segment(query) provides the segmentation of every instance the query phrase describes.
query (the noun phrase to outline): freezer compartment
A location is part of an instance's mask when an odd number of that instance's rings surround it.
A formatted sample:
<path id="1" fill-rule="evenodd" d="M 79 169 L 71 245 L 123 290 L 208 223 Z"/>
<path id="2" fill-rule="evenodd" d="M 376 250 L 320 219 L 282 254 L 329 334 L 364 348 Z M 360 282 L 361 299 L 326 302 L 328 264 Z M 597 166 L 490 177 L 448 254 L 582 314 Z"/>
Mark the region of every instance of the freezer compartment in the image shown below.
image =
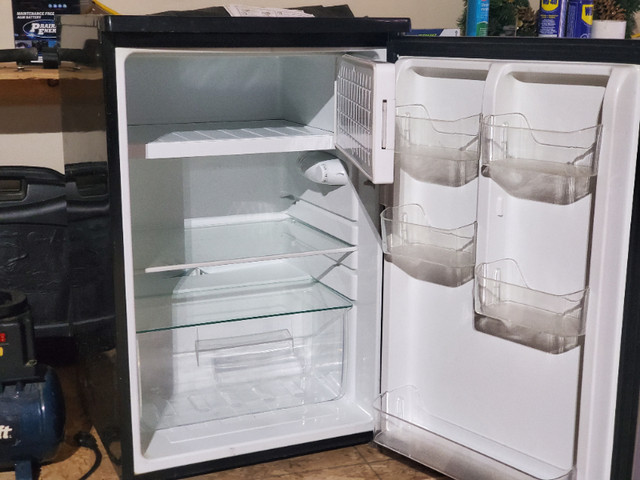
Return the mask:
<path id="1" fill-rule="evenodd" d="M 431 467 L 453 478 L 472 478 L 476 480 L 493 480 L 497 478 L 508 478 L 512 480 L 570 480 L 574 478 L 574 470 L 553 465 L 518 451 L 431 414 L 425 407 L 418 389 L 413 386 L 405 386 L 382 394 L 376 401 L 374 408 L 376 412 L 375 441 L 381 445 Z"/>
<path id="2" fill-rule="evenodd" d="M 118 49 L 123 68 L 127 106 L 127 124 L 133 127 L 133 134 L 157 127 L 157 139 L 172 132 L 192 132 L 196 137 L 185 137 L 181 141 L 200 143 L 207 146 L 210 141 L 220 141 L 223 146 L 226 139 L 236 144 L 248 144 L 260 137 L 276 139 L 287 133 L 275 130 L 266 136 L 256 132 L 247 131 L 236 137 L 232 131 L 225 132 L 223 127 L 219 137 L 198 136 L 198 130 L 209 130 L 208 125 L 219 122 L 274 122 L 263 126 L 269 128 L 293 124 L 332 133 L 334 124 L 334 83 L 337 73 L 336 62 L 343 53 L 334 51 L 254 50 L 202 50 Z M 178 140 L 179 133 L 158 141 L 157 145 L 149 146 L 163 157 L 165 148 L 171 148 L 171 140 Z M 177 156 L 190 156 L 186 153 Z"/>
<path id="3" fill-rule="evenodd" d="M 325 50 L 310 51 L 274 50 L 268 52 L 255 50 L 227 52 L 159 51 L 123 51 L 126 81 L 129 157 L 150 160 L 168 158 L 198 157 L 293 152 L 339 149 L 375 183 L 391 183 L 393 179 L 393 133 L 392 116 L 386 115 L 395 109 L 394 65 L 374 61 L 379 53 L 372 50 L 358 52 L 361 58 L 344 55 L 345 51 Z M 170 99 L 165 102 L 156 102 L 157 98 Z"/>
<path id="4" fill-rule="evenodd" d="M 423 105 L 405 105 L 396 108 L 396 159 L 401 169 L 417 180 L 440 185 L 458 187 L 468 183 L 478 176 L 479 136 L 480 116 L 476 115 L 454 120 L 433 119 Z"/>
<path id="5" fill-rule="evenodd" d="M 300 52 L 212 51 L 122 50 L 127 108 L 128 153 L 131 158 L 155 161 L 160 159 L 210 157 L 230 155 L 261 154 L 334 149 L 334 84 L 339 53 L 323 51 L 304 54 Z"/>
<path id="6" fill-rule="evenodd" d="M 481 136 L 481 171 L 483 175 L 492 179 L 507 192 L 515 197 L 554 204 L 564 205 L 573 203 L 595 191 L 601 126 L 597 125 L 573 131 L 549 130 L 531 128 L 528 120 L 523 114 L 517 114 L 488 115 L 483 118 Z"/>
<path id="7" fill-rule="evenodd" d="M 450 287 L 457 287 L 469 281 L 473 276 L 475 256 L 476 222 L 453 229 L 441 229 L 430 226 L 423 209 L 418 204 L 386 208 L 381 214 L 383 245 L 383 250 L 394 264 L 413 277 L 425 281 Z"/>
<path id="8" fill-rule="evenodd" d="M 341 309 L 252 319 L 232 324 L 224 323 L 195 326 L 181 329 L 153 331 L 138 335 L 141 403 L 141 430 L 148 432 L 197 423 L 242 416 L 331 401 L 342 396 L 346 363 L 345 340 L 345 310 Z"/>
<path id="9" fill-rule="evenodd" d="M 555 354 L 566 352 L 582 344 L 585 331 L 586 310 L 588 289 L 560 295 L 532 289 L 527 284 L 517 263 L 511 259 L 506 259 L 495 262 L 479 264 L 476 269 L 475 307 L 476 315 L 474 324 L 477 330 Z"/>

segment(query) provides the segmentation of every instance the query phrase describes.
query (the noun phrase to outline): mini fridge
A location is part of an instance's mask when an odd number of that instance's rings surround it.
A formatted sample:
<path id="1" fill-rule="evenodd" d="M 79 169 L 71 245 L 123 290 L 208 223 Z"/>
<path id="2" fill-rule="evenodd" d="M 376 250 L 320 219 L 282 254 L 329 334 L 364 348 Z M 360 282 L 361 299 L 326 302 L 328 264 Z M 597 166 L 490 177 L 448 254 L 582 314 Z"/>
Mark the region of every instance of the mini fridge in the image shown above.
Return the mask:
<path id="1" fill-rule="evenodd" d="M 67 161 L 94 155 L 108 161 L 109 227 L 113 306 L 112 320 L 77 338 L 84 361 L 86 396 L 100 435 L 123 478 L 172 478 L 372 440 L 458 480 L 533 479 L 594 480 L 631 478 L 640 380 L 638 350 L 638 196 L 635 187 L 640 111 L 640 48 L 636 42 L 553 39 L 411 37 L 406 19 L 277 19 L 150 16 L 60 17 L 61 62 Z"/>

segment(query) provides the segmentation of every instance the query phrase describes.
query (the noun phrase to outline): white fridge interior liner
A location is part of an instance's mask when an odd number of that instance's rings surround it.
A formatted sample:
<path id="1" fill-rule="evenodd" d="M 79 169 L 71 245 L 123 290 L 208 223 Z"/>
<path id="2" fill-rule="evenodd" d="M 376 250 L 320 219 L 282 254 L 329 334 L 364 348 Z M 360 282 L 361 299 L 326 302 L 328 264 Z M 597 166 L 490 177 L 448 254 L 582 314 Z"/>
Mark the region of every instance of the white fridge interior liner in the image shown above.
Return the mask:
<path id="1" fill-rule="evenodd" d="M 291 445 L 292 435 L 300 443 L 333 438 L 337 435 L 346 435 L 371 431 L 373 419 L 367 408 L 355 402 L 350 398 L 343 396 L 333 401 L 289 408 L 204 422 L 156 431 L 152 435 L 148 432 L 144 433 L 144 449 L 139 468 L 143 471 L 151 471 L 170 466 L 178 458 L 191 463 L 202 461 L 202 453 L 207 451 L 207 458 L 221 458 Z"/>
<path id="2" fill-rule="evenodd" d="M 142 410 L 141 428 L 151 432 L 168 428 L 325 402 L 337 399 L 342 395 L 345 361 L 345 316 L 342 310 L 266 318 L 231 324 L 217 324 L 173 330 L 156 331 L 138 335 L 139 360 L 141 373 L 140 386 Z M 165 371 L 163 375 L 150 375 L 161 370 Z"/>
<path id="3" fill-rule="evenodd" d="M 472 478 L 476 480 L 494 480 L 498 478 L 507 478 L 511 480 L 570 480 L 574 478 L 573 470 L 552 465 L 527 455 L 430 414 L 423 404 L 419 390 L 412 386 L 405 386 L 383 394 L 377 399 L 374 407 L 376 414 L 375 441 L 381 445 L 431 467 L 453 478 Z"/>
<path id="4" fill-rule="evenodd" d="M 199 136 L 196 130 L 225 130 L 224 125 L 219 129 L 206 127 L 217 122 L 273 122 L 262 125 L 268 127 L 293 124 L 323 130 L 322 136 L 332 142 L 334 118 L 334 83 L 337 73 L 336 61 L 344 53 L 328 50 L 306 51 L 278 50 L 249 51 L 238 49 L 233 51 L 143 50 L 130 50 L 124 62 L 127 102 L 127 122 L 134 136 L 129 145 L 148 145 L 152 157 L 161 156 L 182 144 L 187 149 L 176 157 L 198 155 L 197 142 L 202 139 L 201 146 L 211 145 L 210 141 L 216 142 L 217 133 L 204 137 Z M 274 132 L 265 136 L 260 132 L 237 132 L 238 136 L 231 132 L 220 131 L 219 147 L 224 148 L 228 139 L 240 149 L 249 148 L 258 137 L 279 138 L 283 132 Z M 168 137 L 156 144 L 152 142 L 167 133 L 194 131 L 193 139 L 189 134 Z M 252 123 L 235 125 L 251 128 L 261 126 Z M 202 127 L 189 128 L 192 123 Z M 166 100 L 158 103 L 158 97 Z"/>

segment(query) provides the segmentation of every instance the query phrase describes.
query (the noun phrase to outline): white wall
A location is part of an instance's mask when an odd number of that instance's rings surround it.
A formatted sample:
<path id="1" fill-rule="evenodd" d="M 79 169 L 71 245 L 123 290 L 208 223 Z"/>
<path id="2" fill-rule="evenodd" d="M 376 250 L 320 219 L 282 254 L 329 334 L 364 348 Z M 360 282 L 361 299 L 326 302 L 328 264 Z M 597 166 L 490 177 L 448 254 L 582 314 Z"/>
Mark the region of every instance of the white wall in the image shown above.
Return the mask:
<path id="1" fill-rule="evenodd" d="M 187 0 L 179 2 L 175 0 L 104 0 L 104 4 L 109 6 L 119 13 L 124 14 L 140 14 L 158 12 L 165 10 L 201 8 L 232 3 L 259 6 L 284 7 L 293 7 L 307 5 L 333 5 L 348 4 L 356 16 L 385 17 L 410 17 L 416 27 L 454 27 L 463 7 L 462 0 L 341 0 L 328 1 L 306 0 L 232 0 L 216 3 L 209 0 Z"/>
<path id="2" fill-rule="evenodd" d="M 12 9 L 11 0 L 0 0 L 0 49 L 13 48 L 13 34 Z"/>

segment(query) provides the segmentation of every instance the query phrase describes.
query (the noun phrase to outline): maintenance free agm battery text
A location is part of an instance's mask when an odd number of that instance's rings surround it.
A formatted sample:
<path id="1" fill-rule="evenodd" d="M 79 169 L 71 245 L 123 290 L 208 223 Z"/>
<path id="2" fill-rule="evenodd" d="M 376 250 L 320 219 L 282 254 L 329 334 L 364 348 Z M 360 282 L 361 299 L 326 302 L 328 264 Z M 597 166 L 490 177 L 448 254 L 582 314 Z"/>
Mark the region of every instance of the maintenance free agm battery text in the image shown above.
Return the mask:
<path id="1" fill-rule="evenodd" d="M 14 39 L 16 48 L 27 48 L 36 47 L 40 53 L 43 47 L 53 47 L 57 44 L 56 35 L 56 27 L 54 19 L 56 14 L 75 14 L 80 13 L 80 0 L 56 0 L 52 1 L 40 0 L 12 0 L 14 28 Z"/>

